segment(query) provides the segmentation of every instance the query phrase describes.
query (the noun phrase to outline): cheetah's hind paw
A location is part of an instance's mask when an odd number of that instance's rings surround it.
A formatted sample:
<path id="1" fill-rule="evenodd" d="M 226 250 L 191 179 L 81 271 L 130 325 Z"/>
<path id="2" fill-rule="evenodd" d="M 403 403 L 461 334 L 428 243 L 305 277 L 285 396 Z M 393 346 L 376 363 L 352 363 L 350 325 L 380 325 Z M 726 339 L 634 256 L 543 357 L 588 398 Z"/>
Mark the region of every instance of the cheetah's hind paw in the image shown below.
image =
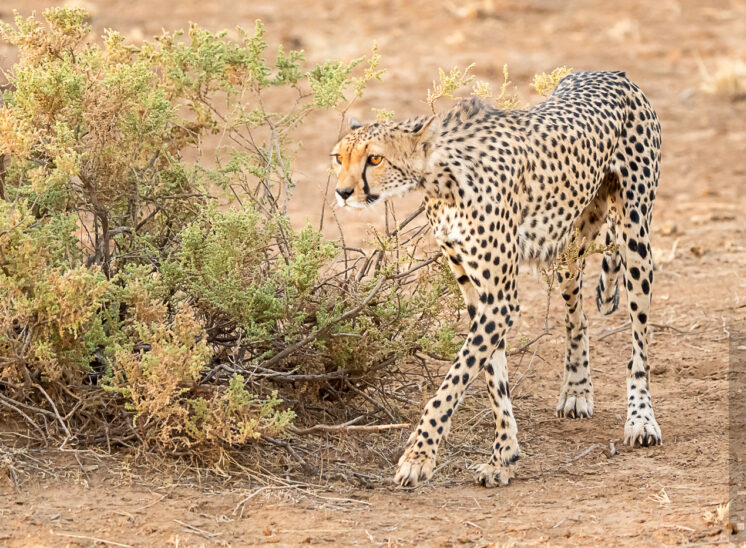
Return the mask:
<path id="1" fill-rule="evenodd" d="M 475 470 L 475 478 L 476 482 L 485 487 L 490 488 L 508 485 L 510 480 L 514 475 L 516 464 L 506 466 L 500 463 L 496 465 L 485 463 L 477 466 Z"/>

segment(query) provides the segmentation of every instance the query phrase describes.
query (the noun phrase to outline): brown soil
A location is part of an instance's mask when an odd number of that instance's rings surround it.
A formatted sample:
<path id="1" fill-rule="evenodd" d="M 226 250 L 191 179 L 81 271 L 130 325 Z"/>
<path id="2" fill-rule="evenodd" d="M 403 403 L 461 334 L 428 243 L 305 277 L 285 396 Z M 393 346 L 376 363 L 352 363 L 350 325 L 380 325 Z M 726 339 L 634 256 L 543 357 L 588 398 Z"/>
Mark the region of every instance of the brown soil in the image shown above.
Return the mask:
<path id="1" fill-rule="evenodd" d="M 394 109 L 401 118 L 426 112 L 422 98 L 439 68 L 476 62 L 476 74 L 498 86 L 506 62 L 525 102 L 536 102 L 526 86 L 532 74 L 566 64 L 578 70 L 623 69 L 647 93 L 662 122 L 664 134 L 663 173 L 655 211 L 653 244 L 659 266 L 651 321 L 657 325 L 650 351 L 654 374 L 652 391 L 665 446 L 633 450 L 621 447 L 625 407 L 624 365 L 632 348 L 628 329 L 600 338 L 601 334 L 625 322 L 624 303 L 614 315 L 601 318 L 592 303 L 599 260 L 590 261 L 584 290 L 591 327 L 592 366 L 596 391 L 596 414 L 590 421 L 559 420 L 553 414 L 564 350 L 561 303 L 552 302 L 553 335 L 537 343 L 538 358 L 511 362 L 512 379 L 526 373 L 514 394 L 520 442 L 525 453 L 511 486 L 490 491 L 474 485 L 466 465 L 484 458 L 473 450 L 481 440 L 486 451 L 490 434 L 489 421 L 479 421 L 484 402 L 478 391 L 456 416 L 452 437 L 439 454 L 442 467 L 431 482 L 411 492 L 393 488 L 393 449 L 368 463 L 386 479 L 321 481 L 310 477 L 305 488 L 261 487 L 246 475 L 230 478 L 140 462 L 135 456 L 10 449 L 0 449 L 0 468 L 9 472 L 0 476 L 0 543 L 10 546 L 91 545 L 98 539 L 121 545 L 387 544 L 466 545 L 706 545 L 728 542 L 723 522 L 707 518 L 729 501 L 728 472 L 729 334 L 746 331 L 746 194 L 744 158 L 746 102 L 702 93 L 702 66 L 713 72 L 718 58 L 744 59 L 746 7 L 743 2 L 678 0 L 605 2 L 597 0 L 500 0 L 475 2 L 283 0 L 270 2 L 206 1 L 88 0 L 96 32 L 114 26 L 136 40 L 195 21 L 212 30 L 264 20 L 270 37 L 306 50 L 311 61 L 363 55 L 377 39 L 387 71 L 384 85 L 375 85 L 353 113 L 362 119 L 370 117 L 370 106 Z M 328 152 L 336 139 L 338 118 L 315 116 L 303 129 L 304 148 L 298 161 L 298 189 L 291 205 L 294 221 L 319 220 L 318 202 L 325 189 Z M 522 316 L 511 337 L 531 337 L 542 331 L 544 290 L 536 275 L 522 274 Z M 381 225 L 382 208 L 362 213 L 338 213 L 348 237 L 364 242 L 367 223 Z M 16 0 L 15 5 L 23 14 L 46 7 L 48 0 Z M 370 436 L 350 435 L 349 447 L 373 443 Z M 10 17 L 10 6 L 3 1 L 0 18 Z M 613 456 L 608 450 L 612 441 L 621 452 Z M 0 445 L 18 437 L 3 433 Z"/>

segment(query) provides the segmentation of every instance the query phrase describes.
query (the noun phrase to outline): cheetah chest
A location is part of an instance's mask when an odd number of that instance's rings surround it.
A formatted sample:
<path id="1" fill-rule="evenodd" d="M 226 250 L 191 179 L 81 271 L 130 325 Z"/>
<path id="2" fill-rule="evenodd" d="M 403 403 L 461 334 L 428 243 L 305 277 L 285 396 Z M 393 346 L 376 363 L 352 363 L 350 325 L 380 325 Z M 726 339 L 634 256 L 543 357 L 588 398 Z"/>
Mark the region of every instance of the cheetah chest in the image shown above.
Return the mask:
<path id="1" fill-rule="evenodd" d="M 434 236 L 441 245 L 456 246 L 464 242 L 466 232 L 468 229 L 463 214 L 458 208 L 449 206 L 441 205 L 433 213 L 431 217 L 431 224 Z"/>

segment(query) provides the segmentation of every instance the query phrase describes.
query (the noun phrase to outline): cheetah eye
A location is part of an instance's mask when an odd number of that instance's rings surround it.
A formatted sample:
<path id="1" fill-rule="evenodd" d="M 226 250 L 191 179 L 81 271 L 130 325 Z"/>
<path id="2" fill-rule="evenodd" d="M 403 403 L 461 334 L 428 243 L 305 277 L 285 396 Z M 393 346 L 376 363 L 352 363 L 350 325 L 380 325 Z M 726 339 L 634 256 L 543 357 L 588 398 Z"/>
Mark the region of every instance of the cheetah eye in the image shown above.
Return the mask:
<path id="1" fill-rule="evenodd" d="M 373 166 L 377 166 L 381 164 L 383 160 L 383 157 L 379 155 L 373 155 L 368 157 L 368 163 Z"/>
<path id="2" fill-rule="evenodd" d="M 332 154 L 334 161 L 337 165 L 341 165 L 342 163 L 342 158 L 340 154 Z"/>

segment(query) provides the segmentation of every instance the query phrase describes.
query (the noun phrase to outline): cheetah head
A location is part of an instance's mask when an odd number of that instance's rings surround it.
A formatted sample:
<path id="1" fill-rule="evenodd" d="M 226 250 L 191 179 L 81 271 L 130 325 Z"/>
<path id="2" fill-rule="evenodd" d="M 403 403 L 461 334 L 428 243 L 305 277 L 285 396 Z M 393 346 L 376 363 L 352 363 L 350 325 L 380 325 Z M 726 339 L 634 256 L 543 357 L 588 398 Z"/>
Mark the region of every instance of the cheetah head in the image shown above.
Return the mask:
<path id="1" fill-rule="evenodd" d="M 386 198 L 403 194 L 416 188 L 423 180 L 429 155 L 440 132 L 440 120 L 433 116 L 428 118 L 418 118 L 402 123 L 382 122 L 363 125 L 353 119 L 350 125 L 350 132 L 337 143 L 332 152 L 332 161 L 337 178 L 336 197 L 339 206 L 366 207 Z"/>

